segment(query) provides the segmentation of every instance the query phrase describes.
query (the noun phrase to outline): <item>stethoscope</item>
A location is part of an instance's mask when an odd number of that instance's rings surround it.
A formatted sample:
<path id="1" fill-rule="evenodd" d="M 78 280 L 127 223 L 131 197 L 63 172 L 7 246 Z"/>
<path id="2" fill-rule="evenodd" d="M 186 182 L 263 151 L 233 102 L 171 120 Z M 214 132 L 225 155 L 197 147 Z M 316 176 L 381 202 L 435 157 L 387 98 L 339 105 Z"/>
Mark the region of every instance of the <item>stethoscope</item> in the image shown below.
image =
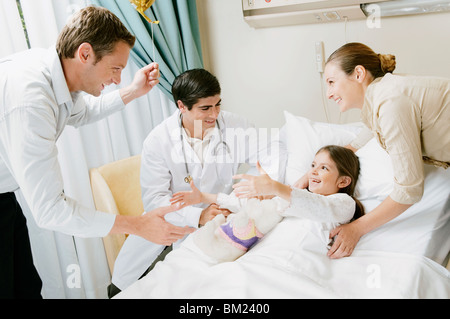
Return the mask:
<path id="1" fill-rule="evenodd" d="M 225 141 L 223 137 L 223 133 L 221 130 L 220 125 L 218 120 L 216 120 L 216 126 L 219 132 L 220 140 L 220 141 L 214 148 L 212 156 L 213 155 L 217 160 L 217 157 L 221 148 L 226 150 L 226 154 L 224 155 L 230 156 L 229 158 L 231 159 L 231 151 L 228 145 Z M 190 184 L 190 183 L 193 179 L 190 173 L 187 161 L 184 144 L 184 140 L 182 120 L 182 114 L 180 114 L 180 140 L 181 138 L 182 151 L 184 159 L 186 173 L 186 177 L 184 178 L 184 182 L 188 184 Z M 218 171 L 217 170 L 218 165 L 216 161 L 215 167 L 217 175 L 221 181 L 222 182 L 222 180 Z M 221 183 L 226 186 L 229 185 L 226 183 Z M 230 178 L 231 180 L 231 175 Z"/>

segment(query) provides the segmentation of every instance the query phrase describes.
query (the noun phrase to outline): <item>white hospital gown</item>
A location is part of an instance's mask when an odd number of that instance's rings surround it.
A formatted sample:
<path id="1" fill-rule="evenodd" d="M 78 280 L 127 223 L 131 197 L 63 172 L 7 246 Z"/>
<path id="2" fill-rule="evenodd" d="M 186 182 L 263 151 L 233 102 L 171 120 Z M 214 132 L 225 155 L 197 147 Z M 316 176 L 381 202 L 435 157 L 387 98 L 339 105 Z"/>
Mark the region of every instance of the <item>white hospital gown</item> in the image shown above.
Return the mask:
<path id="1" fill-rule="evenodd" d="M 350 222 L 354 215 L 356 208 L 356 203 L 352 197 L 344 193 L 338 193 L 326 196 L 312 193 L 304 189 L 293 189 L 291 196 L 291 205 L 282 215 L 286 217 L 290 216 L 300 218 L 306 220 L 304 224 L 311 232 L 316 234 L 327 246 L 330 243 L 329 232 L 338 226 Z"/>
<path id="2" fill-rule="evenodd" d="M 284 217 L 295 217 L 305 220 L 308 229 L 318 235 L 326 245 L 330 242 L 329 235 L 330 231 L 339 225 L 348 223 L 353 218 L 356 208 L 356 204 L 352 197 L 344 193 L 338 193 L 326 196 L 310 192 L 305 189 L 301 189 L 293 188 L 291 195 L 291 200 L 290 204 L 286 201 L 279 197 L 271 199 L 277 202 L 277 211 Z M 217 199 L 218 203 L 222 208 L 226 208 L 233 212 L 238 212 L 246 203 L 246 199 L 239 199 L 232 194 L 228 195 L 220 193 Z"/>

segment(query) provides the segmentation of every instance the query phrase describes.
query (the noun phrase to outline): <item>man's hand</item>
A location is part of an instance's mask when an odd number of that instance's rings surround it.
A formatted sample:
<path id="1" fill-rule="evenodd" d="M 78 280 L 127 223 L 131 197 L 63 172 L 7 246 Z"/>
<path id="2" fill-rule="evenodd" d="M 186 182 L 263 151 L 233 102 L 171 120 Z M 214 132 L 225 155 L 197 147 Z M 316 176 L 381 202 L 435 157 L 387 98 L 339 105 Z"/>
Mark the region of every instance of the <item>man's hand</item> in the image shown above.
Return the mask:
<path id="1" fill-rule="evenodd" d="M 143 215 L 138 217 L 122 216 L 120 215 L 116 217 L 116 221 L 110 233 L 110 234 L 123 233 L 136 235 L 157 244 L 168 246 L 196 230 L 193 228 L 187 227 L 177 227 L 167 222 L 164 218 L 166 214 L 173 212 L 179 209 L 179 206 L 175 205 L 158 208 Z"/>
<path id="2" fill-rule="evenodd" d="M 159 79 L 160 75 L 159 70 L 159 65 L 156 63 L 152 63 L 139 70 L 136 74 L 132 83 L 128 86 L 120 90 L 120 93 L 124 104 L 128 104 L 135 99 L 147 94 L 159 83 Z"/>
<path id="3" fill-rule="evenodd" d="M 222 209 L 216 204 L 211 204 L 210 206 L 203 210 L 201 216 L 200 215 L 199 226 L 203 226 L 208 222 L 215 218 L 217 215 L 222 214 L 226 217 L 231 213 L 230 211 L 226 209 Z"/>
<path id="4" fill-rule="evenodd" d="M 180 239 L 189 234 L 195 231 L 195 228 L 187 227 L 177 227 L 170 223 L 165 220 L 165 215 L 179 209 L 179 207 L 173 208 L 173 204 L 172 206 L 158 208 L 142 216 L 143 217 L 142 222 L 140 229 L 141 234 L 140 236 L 150 241 L 155 243 L 164 245 L 169 246 Z"/>

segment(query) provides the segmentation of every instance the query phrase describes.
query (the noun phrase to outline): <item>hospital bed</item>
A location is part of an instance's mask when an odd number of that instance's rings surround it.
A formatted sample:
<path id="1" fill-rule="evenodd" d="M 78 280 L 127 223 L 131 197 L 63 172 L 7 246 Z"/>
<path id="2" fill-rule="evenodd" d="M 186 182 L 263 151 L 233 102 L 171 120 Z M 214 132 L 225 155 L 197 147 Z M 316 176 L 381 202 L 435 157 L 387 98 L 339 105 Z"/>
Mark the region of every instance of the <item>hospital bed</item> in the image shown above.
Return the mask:
<path id="1" fill-rule="evenodd" d="M 450 272 L 446 268 L 450 246 L 450 170 L 425 165 L 425 190 L 422 200 L 397 218 L 362 237 L 352 255 L 346 258 L 331 260 L 326 255 L 327 249 L 311 236 L 305 236 L 310 226 L 307 221 L 296 218 L 286 218 L 247 253 L 236 261 L 217 264 L 196 247 L 190 235 L 179 248 L 170 253 L 163 262 L 158 263 L 152 272 L 119 294 L 116 298 L 181 298 L 185 299 L 208 298 L 403 298 L 450 298 Z M 315 153 L 321 146 L 331 144 L 346 145 L 353 139 L 361 128 L 361 124 L 338 125 L 315 122 L 285 112 L 286 124 L 273 142 L 285 149 L 285 182 L 292 184 L 309 168 Z M 393 178 L 392 169 L 388 155 L 373 139 L 357 152 L 361 163 L 361 173 L 357 188 L 357 195 L 369 214 L 391 191 Z M 265 165 L 266 171 L 271 171 L 269 159 Z"/>

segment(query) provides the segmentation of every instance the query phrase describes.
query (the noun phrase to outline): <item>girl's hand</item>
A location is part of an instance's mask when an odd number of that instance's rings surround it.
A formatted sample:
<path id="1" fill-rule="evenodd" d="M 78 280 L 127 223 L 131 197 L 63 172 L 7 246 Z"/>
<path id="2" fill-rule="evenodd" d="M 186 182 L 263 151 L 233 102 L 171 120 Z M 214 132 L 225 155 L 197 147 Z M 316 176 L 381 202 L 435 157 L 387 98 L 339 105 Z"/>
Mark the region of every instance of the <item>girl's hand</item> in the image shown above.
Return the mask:
<path id="1" fill-rule="evenodd" d="M 261 195 L 252 197 L 250 198 L 254 198 L 260 200 L 260 201 L 273 199 L 273 198 L 277 196 L 274 195 Z"/>
<path id="2" fill-rule="evenodd" d="M 188 206 L 194 205 L 202 202 L 202 194 L 198 188 L 195 185 L 193 181 L 191 181 L 190 184 L 192 191 L 182 191 L 175 194 L 173 196 L 170 200 L 171 204 L 172 205 L 176 205 L 178 202 L 180 205 L 180 209 L 185 207 Z"/>
<path id="3" fill-rule="evenodd" d="M 309 181 L 308 174 L 305 174 L 305 175 L 295 182 L 293 185 L 294 188 L 305 189 L 309 186 Z"/>
<path id="4" fill-rule="evenodd" d="M 238 198 L 250 198 L 263 195 L 276 195 L 274 192 L 274 182 L 269 176 L 262 168 L 258 162 L 256 166 L 261 176 L 254 176 L 246 174 L 242 174 L 234 176 L 233 175 L 233 179 L 243 179 L 243 181 L 236 183 L 233 187 L 235 193 Z"/>

